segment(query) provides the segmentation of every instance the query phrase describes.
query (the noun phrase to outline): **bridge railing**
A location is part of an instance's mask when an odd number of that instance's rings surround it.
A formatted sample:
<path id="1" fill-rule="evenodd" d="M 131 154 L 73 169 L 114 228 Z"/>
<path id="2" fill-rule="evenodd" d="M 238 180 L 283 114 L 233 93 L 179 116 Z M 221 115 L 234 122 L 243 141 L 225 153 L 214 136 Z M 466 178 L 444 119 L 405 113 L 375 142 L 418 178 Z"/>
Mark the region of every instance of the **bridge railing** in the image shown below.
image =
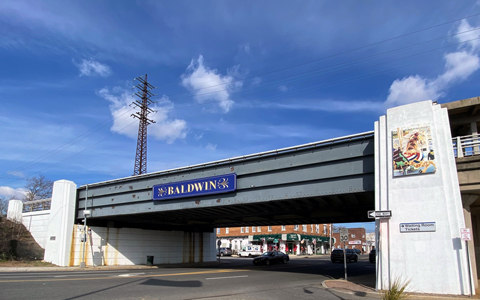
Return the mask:
<path id="1" fill-rule="evenodd" d="M 476 155 L 480 155 L 480 137 L 477 133 L 476 135 L 461 136 L 453 138 L 453 145 L 454 153 L 455 157 L 463 157 Z"/>
<path id="2" fill-rule="evenodd" d="M 23 203 L 23 211 L 21 212 L 30 212 L 39 211 L 50 210 L 51 206 L 51 198 L 47 198 L 49 199 L 45 199 L 29 201 Z"/>

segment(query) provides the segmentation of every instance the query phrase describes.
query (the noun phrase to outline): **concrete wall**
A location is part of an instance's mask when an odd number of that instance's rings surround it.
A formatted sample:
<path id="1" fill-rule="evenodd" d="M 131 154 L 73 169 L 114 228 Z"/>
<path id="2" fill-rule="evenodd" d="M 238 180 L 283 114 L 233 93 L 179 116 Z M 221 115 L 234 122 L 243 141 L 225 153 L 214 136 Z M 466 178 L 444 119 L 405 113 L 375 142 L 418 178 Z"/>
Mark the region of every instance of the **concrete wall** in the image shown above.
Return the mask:
<path id="1" fill-rule="evenodd" d="M 377 241 L 377 288 L 384 289 L 397 278 L 411 280 L 410 291 L 443 294 L 467 295 L 470 293 L 469 268 L 467 261 L 465 243 L 460 240 L 460 229 L 465 227 L 460 193 L 451 139 L 447 110 L 429 101 L 425 101 L 390 109 L 375 124 L 376 193 L 376 210 L 392 210 L 392 219 L 381 219 L 375 222 L 380 235 Z M 431 128 L 435 154 L 435 161 L 437 169 L 434 173 L 393 177 L 393 162 L 392 131 L 398 128 L 428 124 Z M 422 222 L 436 222 L 436 232 L 416 232 L 400 233 L 400 223 L 419 223 Z"/>
<path id="2" fill-rule="evenodd" d="M 23 224 L 31 234 L 35 240 L 41 247 L 45 249 L 45 247 L 48 235 L 48 229 L 50 218 L 50 213 L 49 209 L 44 211 L 28 212 L 22 214 L 22 222 Z"/>
<path id="3" fill-rule="evenodd" d="M 215 233 L 195 233 L 175 231 L 161 231 L 124 228 L 87 227 L 91 229 L 91 233 L 87 235 L 87 239 L 85 257 L 86 266 L 113 265 L 145 265 L 147 261 L 147 256 L 154 256 L 153 264 L 163 264 L 186 263 L 216 261 L 215 246 Z M 83 244 L 82 240 L 83 232 L 83 225 L 75 225 L 73 229 L 72 243 L 69 266 L 78 266 L 83 260 Z"/>

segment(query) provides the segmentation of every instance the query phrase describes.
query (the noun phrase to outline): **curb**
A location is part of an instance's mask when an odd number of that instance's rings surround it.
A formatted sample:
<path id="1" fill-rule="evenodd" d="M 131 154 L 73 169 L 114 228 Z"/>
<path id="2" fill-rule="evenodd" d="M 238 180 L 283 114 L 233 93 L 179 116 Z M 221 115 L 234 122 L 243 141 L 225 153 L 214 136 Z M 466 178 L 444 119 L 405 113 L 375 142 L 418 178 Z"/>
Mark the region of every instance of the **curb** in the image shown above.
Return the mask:
<path id="1" fill-rule="evenodd" d="M 333 290 L 337 292 L 352 295 L 356 295 L 356 293 L 365 293 L 366 296 L 374 298 L 381 298 L 381 293 L 377 292 L 366 291 L 362 290 L 368 288 L 358 284 L 343 280 L 339 280 L 327 279 L 322 282 L 322 286 L 326 289 Z M 470 296 L 464 295 L 451 295 L 433 294 L 411 293 L 407 293 L 410 297 L 410 299 L 431 299 L 436 300 L 443 299 L 456 300 L 475 299 L 479 299 L 478 295 L 474 295 L 472 299 Z M 344 283 L 351 286 L 346 290 L 341 288 L 335 287 L 328 287 L 327 284 L 328 281 Z M 355 288 L 358 288 L 358 291 L 355 291 Z"/>

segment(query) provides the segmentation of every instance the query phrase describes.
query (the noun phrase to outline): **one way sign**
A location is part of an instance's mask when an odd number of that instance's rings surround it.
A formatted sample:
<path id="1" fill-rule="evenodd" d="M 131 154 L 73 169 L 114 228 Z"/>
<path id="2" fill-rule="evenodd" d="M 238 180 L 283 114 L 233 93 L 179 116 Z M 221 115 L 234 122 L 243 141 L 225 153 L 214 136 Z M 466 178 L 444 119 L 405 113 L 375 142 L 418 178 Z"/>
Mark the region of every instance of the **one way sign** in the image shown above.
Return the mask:
<path id="1" fill-rule="evenodd" d="M 392 215 L 391 211 L 387 210 L 389 211 L 368 211 L 368 218 L 390 218 Z"/>

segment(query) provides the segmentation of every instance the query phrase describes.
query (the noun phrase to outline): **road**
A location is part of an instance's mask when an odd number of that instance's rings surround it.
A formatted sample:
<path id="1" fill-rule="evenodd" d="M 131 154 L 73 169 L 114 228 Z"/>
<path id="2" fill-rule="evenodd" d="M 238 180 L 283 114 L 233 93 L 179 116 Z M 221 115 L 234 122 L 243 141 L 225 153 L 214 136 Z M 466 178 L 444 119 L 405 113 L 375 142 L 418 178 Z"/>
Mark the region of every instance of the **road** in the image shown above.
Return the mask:
<path id="1" fill-rule="evenodd" d="M 344 294 L 322 287 L 322 281 L 334 278 L 344 278 L 344 268 L 342 263 L 331 263 L 328 257 L 323 256 L 315 257 L 294 257 L 288 263 L 266 266 L 254 266 L 250 258 L 221 258 L 221 263 L 205 267 L 105 270 L 26 272 L 0 272 L 0 299 L 150 299 L 247 299 L 274 299 L 278 300 L 323 299 L 369 299 L 368 297 Z M 355 282 L 373 286 L 375 267 L 368 262 L 368 255 L 360 256 L 359 262 L 348 264 L 348 280 Z"/>

